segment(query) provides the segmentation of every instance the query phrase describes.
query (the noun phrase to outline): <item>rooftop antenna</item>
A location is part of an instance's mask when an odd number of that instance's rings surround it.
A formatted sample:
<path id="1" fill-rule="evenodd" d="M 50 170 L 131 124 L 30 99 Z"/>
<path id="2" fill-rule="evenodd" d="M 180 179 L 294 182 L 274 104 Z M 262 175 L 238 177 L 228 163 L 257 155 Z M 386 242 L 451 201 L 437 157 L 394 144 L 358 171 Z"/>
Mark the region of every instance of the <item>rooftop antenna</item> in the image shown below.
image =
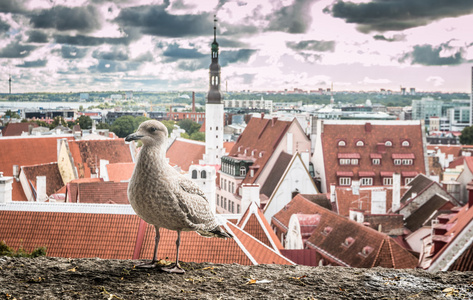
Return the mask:
<path id="1" fill-rule="evenodd" d="M 216 24 L 217 20 L 216 15 L 214 15 L 214 42 L 216 42 Z"/>
<path id="2" fill-rule="evenodd" d="M 11 73 L 9 76 L 9 94 L 11 94 L 11 84 L 12 80 L 11 77 Z"/>

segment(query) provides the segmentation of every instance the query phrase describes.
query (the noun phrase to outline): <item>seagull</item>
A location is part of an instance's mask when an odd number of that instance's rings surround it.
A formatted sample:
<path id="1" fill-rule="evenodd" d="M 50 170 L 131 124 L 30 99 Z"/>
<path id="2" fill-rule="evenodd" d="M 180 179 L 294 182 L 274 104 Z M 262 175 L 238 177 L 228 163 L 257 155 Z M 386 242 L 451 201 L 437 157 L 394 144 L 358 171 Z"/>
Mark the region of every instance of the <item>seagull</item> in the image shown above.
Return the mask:
<path id="1" fill-rule="evenodd" d="M 137 215 L 147 223 L 154 225 L 156 232 L 154 252 L 152 261 L 139 267 L 154 267 L 157 260 L 157 250 L 160 238 L 159 227 L 177 231 L 176 250 L 176 261 L 174 267 L 162 268 L 165 272 L 182 274 L 185 272 L 178 263 L 181 231 L 195 231 L 202 236 L 207 237 L 232 238 L 230 234 L 220 228 L 215 217 L 210 208 L 209 202 L 202 191 L 193 181 L 182 175 L 167 163 L 166 152 L 168 133 L 167 129 L 161 122 L 154 120 L 149 120 L 140 124 L 136 132 L 127 136 L 124 141 L 141 140 L 142 146 L 137 157 L 135 167 L 127 189 L 130 203 Z"/>

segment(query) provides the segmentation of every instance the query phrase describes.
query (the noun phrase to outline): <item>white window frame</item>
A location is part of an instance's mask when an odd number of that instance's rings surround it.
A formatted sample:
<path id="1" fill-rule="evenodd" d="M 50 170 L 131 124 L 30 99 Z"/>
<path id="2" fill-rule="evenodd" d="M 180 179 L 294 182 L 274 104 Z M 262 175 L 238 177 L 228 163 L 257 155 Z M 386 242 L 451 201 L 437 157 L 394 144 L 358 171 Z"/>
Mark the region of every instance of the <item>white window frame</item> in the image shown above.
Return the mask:
<path id="1" fill-rule="evenodd" d="M 410 146 L 410 142 L 408 141 L 403 141 L 402 144 L 403 147 L 409 147 Z"/>
<path id="2" fill-rule="evenodd" d="M 359 147 L 363 147 L 364 146 L 364 142 L 360 140 L 361 141 L 357 141 L 356 146 Z"/>
<path id="3" fill-rule="evenodd" d="M 340 159 L 339 162 L 340 165 L 350 165 L 351 160 L 349 159 Z"/>
<path id="4" fill-rule="evenodd" d="M 341 147 L 342 147 L 346 146 L 346 142 L 342 140 L 338 142 L 338 146 Z"/>
<path id="5" fill-rule="evenodd" d="M 386 141 L 385 144 L 385 146 L 390 147 L 392 147 L 392 142 L 390 141 Z"/>
<path id="6" fill-rule="evenodd" d="M 380 165 L 380 161 L 382 161 L 378 158 L 374 158 L 373 160 L 372 158 L 372 164 L 375 165 Z"/>
<path id="7" fill-rule="evenodd" d="M 402 159 L 402 165 L 411 165 L 413 164 L 413 160 L 411 159 Z"/>
<path id="8" fill-rule="evenodd" d="M 342 186 L 350 186 L 351 184 L 351 177 L 340 177 L 339 180 L 339 185 Z"/>
<path id="9" fill-rule="evenodd" d="M 383 185 L 390 186 L 394 185 L 393 184 L 393 178 L 391 177 L 384 177 L 383 180 Z"/>
<path id="10" fill-rule="evenodd" d="M 360 181 L 360 185 L 363 186 L 372 186 L 373 184 L 373 178 L 371 177 L 362 177 Z"/>
<path id="11" fill-rule="evenodd" d="M 393 163 L 395 164 L 393 165 L 401 165 L 402 164 L 402 160 L 400 159 L 394 159 Z"/>
<path id="12" fill-rule="evenodd" d="M 358 165 L 359 163 L 359 159 L 351 159 L 351 165 Z"/>
<path id="13" fill-rule="evenodd" d="M 405 178 L 404 182 L 405 180 L 405 185 L 407 185 L 415 178 L 411 177 L 409 177 Z"/>
<path id="14" fill-rule="evenodd" d="M 243 166 L 241 166 L 240 169 L 240 176 L 246 176 L 246 168 Z"/>

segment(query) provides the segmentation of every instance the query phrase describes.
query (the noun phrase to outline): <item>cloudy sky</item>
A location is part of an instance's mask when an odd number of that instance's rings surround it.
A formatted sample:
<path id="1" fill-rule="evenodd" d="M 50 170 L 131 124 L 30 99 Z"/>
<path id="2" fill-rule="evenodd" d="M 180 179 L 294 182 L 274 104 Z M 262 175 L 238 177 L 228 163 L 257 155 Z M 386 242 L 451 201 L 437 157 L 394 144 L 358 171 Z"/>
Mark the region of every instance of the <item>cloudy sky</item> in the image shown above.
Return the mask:
<path id="1" fill-rule="evenodd" d="M 217 39 L 220 45 L 220 62 L 222 69 L 223 90 L 234 91 L 247 90 L 258 91 L 329 88 L 333 82 L 334 90 L 378 90 L 382 88 L 398 91 L 400 87 L 414 87 L 419 91 L 469 92 L 471 88 L 471 69 L 473 65 L 473 1 L 469 0 L 266 0 L 113 0 L 0 0 L 0 92 L 8 93 L 8 75 L 12 76 L 12 92 L 50 92 L 136 90 L 159 91 L 173 90 L 188 91 L 204 91 L 208 89 L 208 69 L 210 62 L 210 44 L 213 39 L 213 14 L 217 15 L 218 22 Z"/>

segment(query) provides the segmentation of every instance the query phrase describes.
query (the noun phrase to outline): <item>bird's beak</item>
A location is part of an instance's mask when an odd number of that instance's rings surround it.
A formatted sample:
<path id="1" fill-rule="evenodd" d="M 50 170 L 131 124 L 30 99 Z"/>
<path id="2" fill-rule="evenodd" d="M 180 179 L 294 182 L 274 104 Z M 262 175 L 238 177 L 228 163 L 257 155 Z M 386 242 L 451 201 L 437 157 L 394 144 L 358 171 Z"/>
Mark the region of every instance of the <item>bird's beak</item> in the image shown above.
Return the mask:
<path id="1" fill-rule="evenodd" d="M 129 142 L 135 140 L 139 140 L 144 137 L 142 136 L 144 135 L 139 135 L 135 133 L 128 135 L 125 139 L 126 142 Z"/>

